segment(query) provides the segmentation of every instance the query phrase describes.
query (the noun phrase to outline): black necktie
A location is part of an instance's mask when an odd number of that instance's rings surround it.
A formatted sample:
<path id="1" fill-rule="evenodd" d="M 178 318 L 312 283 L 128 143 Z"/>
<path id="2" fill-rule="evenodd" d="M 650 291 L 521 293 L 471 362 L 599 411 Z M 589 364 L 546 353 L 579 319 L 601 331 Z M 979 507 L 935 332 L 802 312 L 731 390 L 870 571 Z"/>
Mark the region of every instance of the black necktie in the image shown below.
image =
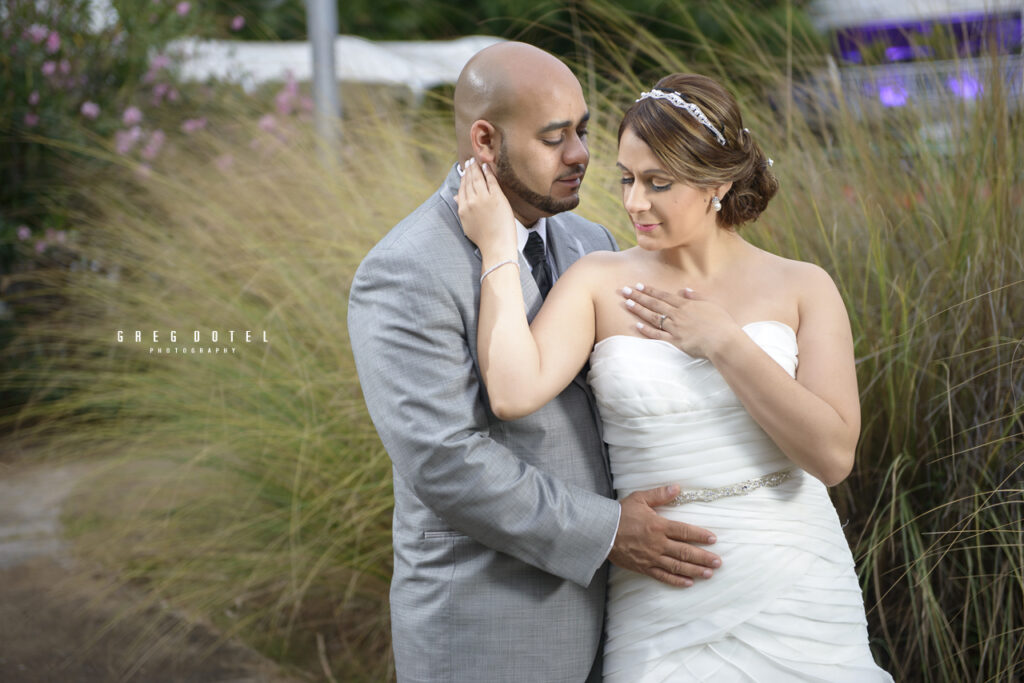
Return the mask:
<path id="1" fill-rule="evenodd" d="M 544 242 L 538 232 L 531 231 L 523 251 L 524 255 L 532 269 L 532 274 L 538 286 L 542 297 L 546 297 L 552 286 L 552 277 L 551 270 L 546 257 Z"/>

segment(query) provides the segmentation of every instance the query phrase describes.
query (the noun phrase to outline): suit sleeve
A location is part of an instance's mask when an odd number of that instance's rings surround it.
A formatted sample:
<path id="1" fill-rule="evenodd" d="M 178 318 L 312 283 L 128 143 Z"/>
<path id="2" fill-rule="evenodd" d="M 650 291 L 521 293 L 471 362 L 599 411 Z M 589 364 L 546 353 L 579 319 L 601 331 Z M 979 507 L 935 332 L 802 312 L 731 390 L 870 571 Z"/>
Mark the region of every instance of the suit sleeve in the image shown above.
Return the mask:
<path id="1" fill-rule="evenodd" d="M 619 246 L 616 239 L 608 229 L 602 225 L 600 227 L 605 236 L 609 243 L 611 251 L 619 251 Z"/>
<path id="2" fill-rule="evenodd" d="M 360 265 L 351 289 L 348 316 L 348 328 L 359 377 L 370 415 L 396 470 L 425 505 L 457 531 L 552 574 L 586 587 L 605 560 L 616 532 L 620 508 L 616 501 L 568 484 L 528 464 L 488 435 L 489 424 L 478 374 L 466 337 L 466 327 L 449 290 L 422 258 L 378 249 Z"/>

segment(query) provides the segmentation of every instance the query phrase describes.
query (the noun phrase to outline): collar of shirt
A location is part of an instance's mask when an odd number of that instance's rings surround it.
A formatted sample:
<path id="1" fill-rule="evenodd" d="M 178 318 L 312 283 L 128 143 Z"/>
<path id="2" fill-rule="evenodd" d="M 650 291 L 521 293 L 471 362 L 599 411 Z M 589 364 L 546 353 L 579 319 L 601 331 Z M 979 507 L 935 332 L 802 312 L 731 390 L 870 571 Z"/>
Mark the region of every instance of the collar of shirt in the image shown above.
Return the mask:
<path id="1" fill-rule="evenodd" d="M 548 255 L 550 263 L 550 255 L 546 245 L 546 217 L 540 217 L 531 229 L 526 228 L 518 219 L 514 219 L 517 231 L 518 241 L 518 250 L 522 253 L 531 232 L 535 231 L 539 233 L 541 238 L 545 245 L 545 253 Z"/>

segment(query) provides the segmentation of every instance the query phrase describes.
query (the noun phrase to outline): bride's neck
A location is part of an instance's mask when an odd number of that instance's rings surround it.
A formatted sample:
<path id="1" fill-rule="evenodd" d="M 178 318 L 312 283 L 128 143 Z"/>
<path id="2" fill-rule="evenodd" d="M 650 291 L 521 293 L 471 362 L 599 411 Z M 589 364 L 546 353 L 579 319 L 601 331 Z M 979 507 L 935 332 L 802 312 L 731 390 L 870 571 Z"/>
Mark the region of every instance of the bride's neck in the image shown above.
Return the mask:
<path id="1" fill-rule="evenodd" d="M 748 245 L 734 230 L 718 229 L 705 239 L 691 243 L 657 251 L 655 257 L 658 261 L 686 278 L 707 281 L 713 280 L 718 273 L 727 268 L 740 256 Z"/>

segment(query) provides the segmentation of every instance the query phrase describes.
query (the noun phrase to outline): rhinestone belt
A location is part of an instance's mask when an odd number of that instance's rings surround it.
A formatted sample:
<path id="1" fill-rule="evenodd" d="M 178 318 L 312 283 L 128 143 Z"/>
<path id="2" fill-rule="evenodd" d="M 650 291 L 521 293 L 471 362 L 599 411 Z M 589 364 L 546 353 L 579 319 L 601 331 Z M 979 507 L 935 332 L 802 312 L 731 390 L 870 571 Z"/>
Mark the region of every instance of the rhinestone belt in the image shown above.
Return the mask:
<path id="1" fill-rule="evenodd" d="M 690 489 L 681 491 L 668 505 L 675 506 L 693 502 L 711 502 L 726 497 L 746 495 L 759 488 L 775 487 L 792 478 L 795 473 L 794 469 L 788 469 L 752 479 L 717 488 Z"/>

